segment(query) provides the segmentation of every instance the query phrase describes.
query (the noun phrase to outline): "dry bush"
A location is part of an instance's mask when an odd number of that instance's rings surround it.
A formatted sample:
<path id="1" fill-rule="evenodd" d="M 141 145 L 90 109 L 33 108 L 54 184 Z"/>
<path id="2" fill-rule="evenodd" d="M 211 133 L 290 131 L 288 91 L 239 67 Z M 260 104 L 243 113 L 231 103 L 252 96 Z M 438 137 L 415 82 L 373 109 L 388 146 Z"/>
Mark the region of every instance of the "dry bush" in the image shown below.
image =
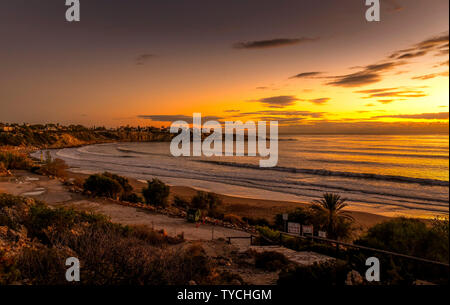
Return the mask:
<path id="1" fill-rule="evenodd" d="M 47 160 L 44 165 L 40 168 L 40 172 L 44 175 L 50 176 L 61 177 L 66 177 L 67 175 L 67 170 L 69 167 L 65 162 L 64 160 L 57 158 L 53 160 Z"/>
<path id="2" fill-rule="evenodd" d="M 28 284 L 51 285 L 60 285 L 68 283 L 65 277 L 66 268 L 65 262 L 68 257 L 72 256 L 70 252 L 63 249 L 43 247 L 45 246 L 40 246 L 36 249 L 30 248 L 24 248 L 17 260 L 17 265 L 20 266 L 20 275 L 23 281 L 24 279 Z"/>
<path id="3" fill-rule="evenodd" d="M 133 226 L 130 226 L 130 229 L 128 233 L 128 237 L 135 237 L 146 242 L 147 243 L 154 246 L 160 246 L 168 244 L 178 244 L 184 241 L 184 238 L 179 235 L 175 237 L 172 237 L 166 234 L 162 231 L 158 232 L 152 229 L 145 225 L 137 225 Z"/>
<path id="4" fill-rule="evenodd" d="M 276 271 L 281 269 L 289 265 L 289 261 L 285 256 L 284 254 L 278 252 L 272 251 L 265 251 L 267 252 L 256 253 L 254 254 L 255 260 L 255 267 L 258 268 L 270 271 Z"/>
<path id="5" fill-rule="evenodd" d="M 9 170 L 13 169 L 22 170 L 28 170 L 32 168 L 33 164 L 32 160 L 24 153 L 18 152 L 19 151 L 4 150 L 0 150 L 0 163 L 3 163 L 4 167 Z"/>
<path id="6" fill-rule="evenodd" d="M 27 242 L 7 264 L 0 259 L 0 281 L 10 283 L 14 281 L 39 285 L 72 284 L 65 280 L 66 267 L 65 262 L 68 257 L 77 257 L 80 261 L 81 285 L 185 285 L 193 280 L 199 284 L 210 284 L 225 283 L 236 279 L 229 275 L 222 275 L 215 270 L 215 266 L 199 243 L 186 247 L 170 247 L 168 245 L 183 242 L 181 237 L 171 237 L 144 226 L 124 226 L 112 223 L 102 215 L 86 213 L 64 208 L 51 209 L 42 203 L 16 196 L 0 194 L 0 225 L 25 232 Z"/>
<path id="7" fill-rule="evenodd" d="M 227 214 L 223 217 L 223 221 L 231 223 L 237 225 L 241 225 L 245 224 L 241 217 L 233 214 Z"/>

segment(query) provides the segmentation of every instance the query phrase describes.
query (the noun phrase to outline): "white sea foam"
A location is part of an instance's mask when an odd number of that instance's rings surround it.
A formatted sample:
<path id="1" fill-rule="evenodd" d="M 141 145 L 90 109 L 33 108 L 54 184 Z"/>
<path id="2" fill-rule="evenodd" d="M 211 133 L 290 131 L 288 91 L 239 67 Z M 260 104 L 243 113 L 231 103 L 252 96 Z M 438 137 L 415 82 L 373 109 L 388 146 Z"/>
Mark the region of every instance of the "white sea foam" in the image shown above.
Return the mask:
<path id="1" fill-rule="evenodd" d="M 389 215 L 425 215 L 448 214 L 448 136 L 288 136 L 286 141 L 280 141 L 279 162 L 276 168 L 262 169 L 257 166 L 258 159 L 250 157 L 178 158 L 170 156 L 169 143 L 113 143 L 51 151 L 63 159 L 78 172 L 90 173 L 106 171 L 110 171 L 145 181 L 155 176 L 170 184 L 190 186 L 227 194 L 261 199 L 311 201 L 325 192 L 337 192 L 348 198 L 351 208 Z"/>

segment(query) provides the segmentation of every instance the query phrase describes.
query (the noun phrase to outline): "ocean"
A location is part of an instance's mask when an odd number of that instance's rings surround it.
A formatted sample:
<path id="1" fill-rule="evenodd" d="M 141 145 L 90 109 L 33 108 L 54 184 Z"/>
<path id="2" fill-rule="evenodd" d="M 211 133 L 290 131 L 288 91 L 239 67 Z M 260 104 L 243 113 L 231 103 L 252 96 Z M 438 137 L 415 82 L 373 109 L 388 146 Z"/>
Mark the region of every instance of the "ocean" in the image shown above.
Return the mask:
<path id="1" fill-rule="evenodd" d="M 323 192 L 339 193 L 348 199 L 349 209 L 389 216 L 408 216 L 431 217 L 449 214 L 449 135 L 279 135 L 279 146 L 278 165 L 273 168 L 260 168 L 258 164 L 260 157 L 172 157 L 169 148 L 170 143 L 113 143 L 55 150 L 51 151 L 52 155 L 66 161 L 75 172 L 90 173 L 108 171 L 145 181 L 155 176 L 172 185 L 182 185 L 229 195 L 263 199 L 309 202 L 320 197 Z M 39 152 L 34 155 L 39 158 Z"/>

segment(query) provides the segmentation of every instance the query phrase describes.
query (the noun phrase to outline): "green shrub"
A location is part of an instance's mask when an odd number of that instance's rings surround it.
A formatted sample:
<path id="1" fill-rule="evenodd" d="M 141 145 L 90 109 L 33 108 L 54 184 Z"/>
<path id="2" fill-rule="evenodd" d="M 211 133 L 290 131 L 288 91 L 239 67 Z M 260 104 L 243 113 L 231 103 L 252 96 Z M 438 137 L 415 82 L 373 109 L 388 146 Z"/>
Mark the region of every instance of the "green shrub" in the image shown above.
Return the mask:
<path id="1" fill-rule="evenodd" d="M 448 249 L 449 237 L 447 231 L 448 222 L 436 222 L 428 227 L 423 220 L 404 218 L 396 218 L 378 224 L 369 229 L 367 233 L 354 242 L 356 244 L 371 247 L 427 259 L 448 263 L 449 259 L 449 253 Z M 381 265 L 384 266 L 381 276 L 387 283 L 396 284 L 403 283 L 410 284 L 417 279 L 425 279 L 438 282 L 444 282 L 448 283 L 448 268 L 393 256 L 382 255 L 378 255 Z M 359 257 L 359 265 L 363 264 L 364 257 Z M 358 255 L 355 255 L 353 260 L 357 261 Z"/>
<path id="2" fill-rule="evenodd" d="M 222 204 L 222 202 L 220 198 L 219 198 L 217 194 L 209 192 L 198 191 L 196 195 L 191 199 L 191 207 L 194 208 L 209 211 L 207 210 L 212 211 L 216 210 L 216 208 Z"/>
<path id="3" fill-rule="evenodd" d="M 96 174 L 88 177 L 84 183 L 83 187 L 84 191 L 90 192 L 93 196 L 102 196 L 117 199 L 124 191 L 122 187 L 118 181 L 106 176 L 98 174 Z"/>
<path id="4" fill-rule="evenodd" d="M 114 174 L 108 172 L 104 172 L 102 175 L 105 177 L 110 178 L 118 182 L 122 188 L 123 192 L 124 195 L 128 195 L 133 191 L 133 187 L 130 185 L 129 180 L 125 177 L 124 177 Z"/>
<path id="5" fill-rule="evenodd" d="M 280 232 L 275 230 L 270 229 L 269 227 L 261 226 L 257 226 L 257 230 L 261 236 L 268 238 L 270 240 L 275 241 L 279 240 L 280 236 Z"/>
<path id="6" fill-rule="evenodd" d="M 288 221 L 291 222 L 299 223 L 303 225 L 313 225 L 315 231 L 321 230 L 324 231 L 328 231 L 328 224 L 329 220 L 326 214 L 319 210 L 315 210 L 308 207 L 299 207 L 294 210 L 288 213 Z M 342 217 L 338 217 L 334 220 L 333 229 L 333 236 L 328 236 L 331 238 L 341 239 L 345 240 L 350 238 L 353 232 L 353 221 L 350 219 Z M 282 213 L 275 215 L 275 227 L 279 230 L 284 230 L 284 222 L 282 218 Z"/>
<path id="7" fill-rule="evenodd" d="M 148 186 L 142 190 L 142 193 L 146 203 L 149 204 L 165 207 L 168 203 L 168 198 L 170 191 L 170 187 L 155 177 L 152 181 L 148 181 Z"/>
<path id="8" fill-rule="evenodd" d="M 178 196 L 175 196 L 173 202 L 173 204 L 177 207 L 184 209 L 187 209 L 189 206 L 189 201 L 185 200 L 185 199 Z"/>
<path id="9" fill-rule="evenodd" d="M 288 213 L 288 221 L 291 222 L 299 223 L 305 225 L 314 225 L 315 227 L 320 223 L 314 211 L 309 208 L 303 207 L 299 207 L 294 210 Z M 282 215 L 284 214 L 280 213 L 275 216 L 275 227 L 280 230 L 284 230 L 284 223 Z"/>
<path id="10" fill-rule="evenodd" d="M 439 230 L 437 226 L 429 227 L 422 221 L 417 219 L 401 218 L 396 218 L 376 225 L 369 229 L 367 233 L 355 242 L 356 244 L 400 253 L 414 256 L 447 262 L 449 257 L 448 246 L 448 234 Z"/>
<path id="11" fill-rule="evenodd" d="M 257 226 L 263 226 L 270 227 L 270 222 L 263 218 L 242 217 L 242 220 L 246 222 L 250 225 Z"/>
<path id="12" fill-rule="evenodd" d="M 142 197 L 135 193 L 129 193 L 131 194 L 123 195 L 120 198 L 121 201 L 126 201 L 132 203 L 143 203 L 144 199 Z"/>
<path id="13" fill-rule="evenodd" d="M 191 280 L 206 284 L 212 276 L 212 266 L 203 249 L 199 248 L 181 249 L 177 251 L 166 249 L 165 245 L 183 242 L 181 237 L 170 237 L 163 233 L 154 231 L 146 227 L 129 227 L 111 223 L 105 216 L 86 213 L 64 208 L 51 209 L 44 204 L 31 199 L 4 194 L 0 194 L 0 214 L 10 218 L 7 223 L 1 222 L 1 226 L 6 225 L 11 229 L 8 223 L 15 222 L 20 232 L 25 232 L 27 239 L 33 242 L 31 248 L 24 247 L 14 257 L 5 259 L 4 252 L 0 251 L 0 283 L 9 284 L 13 282 L 41 285 L 57 285 L 70 284 L 64 279 L 67 268 L 64 263 L 67 257 L 73 256 L 78 257 L 82 265 L 81 272 L 82 284 L 91 285 L 145 285 L 172 284 L 185 285 Z"/>

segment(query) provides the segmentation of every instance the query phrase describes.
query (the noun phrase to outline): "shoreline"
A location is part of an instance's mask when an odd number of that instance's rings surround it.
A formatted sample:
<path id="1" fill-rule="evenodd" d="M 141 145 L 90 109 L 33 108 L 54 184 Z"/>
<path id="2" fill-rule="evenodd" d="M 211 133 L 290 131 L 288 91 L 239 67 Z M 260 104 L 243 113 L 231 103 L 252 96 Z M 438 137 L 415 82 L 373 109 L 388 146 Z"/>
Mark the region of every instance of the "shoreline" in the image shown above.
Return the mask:
<path id="1" fill-rule="evenodd" d="M 176 195 L 188 201 L 198 191 L 202 190 L 216 193 L 223 202 L 223 213 L 236 215 L 242 217 L 246 217 L 255 219 L 262 218 L 272 222 L 276 214 L 288 212 L 293 210 L 298 207 L 305 207 L 311 203 L 295 200 L 292 195 L 292 200 L 285 194 L 280 195 L 281 199 L 274 200 L 272 195 L 270 199 L 246 197 L 242 195 L 228 194 L 217 186 L 206 188 L 191 186 L 186 186 L 181 183 L 177 184 L 170 182 L 166 182 L 171 188 L 169 199 L 171 203 Z M 438 215 L 385 215 L 375 213 L 368 211 L 355 210 L 349 207 L 347 209 L 355 219 L 355 223 L 363 229 L 366 229 L 376 224 L 389 219 L 397 217 L 403 217 L 429 220 Z M 145 185 L 144 181 L 125 175 L 133 186 L 135 190 L 138 194 Z M 70 168 L 68 171 L 68 178 L 87 178 L 91 173 L 76 172 L 77 168 Z M 37 148 L 27 147 L 27 154 L 32 158 L 31 154 L 41 149 Z M 130 141 L 108 141 L 105 143 L 121 143 Z M 83 145 L 76 145 L 80 147 L 92 145 L 92 143 Z M 63 149 L 59 147 L 57 148 L 49 148 L 49 150 Z M 245 189 L 239 192 L 244 193 Z M 74 146 L 68 146 L 69 149 Z"/>
<path id="2" fill-rule="evenodd" d="M 263 218 L 272 223 L 276 214 L 291 211 L 298 207 L 305 207 L 311 204 L 304 202 L 280 200 L 262 199 L 249 198 L 238 196 L 223 194 L 219 192 L 215 192 L 223 202 L 221 210 L 224 214 L 232 214 L 240 217 L 259 218 Z M 390 219 L 395 217 L 386 216 L 362 211 L 347 210 L 355 219 L 355 224 L 364 230 L 376 224 Z M 176 185 L 172 185 L 168 184 L 170 187 L 169 201 L 172 202 L 174 197 L 178 196 L 184 199 L 188 200 L 197 193 L 200 189 L 188 186 Z M 134 190 L 139 193 L 147 185 L 142 181 L 131 177 L 127 177 Z M 68 178 L 87 178 L 90 174 L 78 173 L 69 171 Z M 409 217 L 416 218 L 425 219 L 419 217 Z"/>

